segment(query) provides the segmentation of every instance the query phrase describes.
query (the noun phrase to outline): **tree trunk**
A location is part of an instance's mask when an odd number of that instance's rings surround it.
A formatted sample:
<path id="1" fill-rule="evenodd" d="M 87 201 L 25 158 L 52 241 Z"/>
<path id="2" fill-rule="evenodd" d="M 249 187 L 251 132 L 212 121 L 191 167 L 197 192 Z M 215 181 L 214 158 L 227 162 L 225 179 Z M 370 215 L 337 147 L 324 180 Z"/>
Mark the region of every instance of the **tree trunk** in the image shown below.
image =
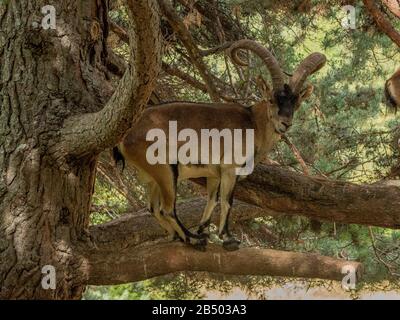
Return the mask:
<path id="1" fill-rule="evenodd" d="M 66 118 L 72 115 L 99 110 L 111 93 L 111 88 L 104 85 L 107 81 L 107 74 L 103 71 L 106 57 L 105 40 L 107 36 L 107 1 L 52 1 L 56 11 L 57 29 L 43 29 L 41 23 L 45 15 L 40 11 L 49 1 L 11 0 L 0 3 L 0 76 L 0 168 L 1 172 L 0 189 L 0 298 L 15 298 L 80 299 L 86 280 L 83 261 L 73 253 L 71 242 L 85 239 L 85 230 L 88 226 L 89 211 L 95 176 L 96 158 L 92 154 L 77 161 L 72 160 L 62 167 L 54 161 L 50 150 L 59 140 L 58 130 Z M 54 266 L 56 273 L 56 290 L 44 289 L 41 283 L 44 276 L 41 269 L 47 265 Z"/>

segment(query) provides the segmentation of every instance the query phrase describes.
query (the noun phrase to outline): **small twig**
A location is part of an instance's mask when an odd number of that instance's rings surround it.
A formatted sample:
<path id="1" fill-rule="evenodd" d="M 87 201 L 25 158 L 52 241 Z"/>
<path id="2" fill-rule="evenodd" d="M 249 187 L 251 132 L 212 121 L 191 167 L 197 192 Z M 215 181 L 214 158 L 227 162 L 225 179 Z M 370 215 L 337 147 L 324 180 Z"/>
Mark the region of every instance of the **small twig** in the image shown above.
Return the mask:
<path id="1" fill-rule="evenodd" d="M 129 44 L 129 37 L 128 33 L 125 29 L 114 22 L 112 21 L 109 22 L 110 30 L 113 32 L 124 42 L 128 44 Z"/>
<path id="2" fill-rule="evenodd" d="M 295 145 L 291 142 L 287 136 L 283 135 L 282 136 L 282 140 L 288 145 L 291 150 L 302 168 L 302 170 L 304 174 L 309 176 L 310 174 L 309 168 L 308 167 L 306 163 L 302 157 L 299 151 Z"/>

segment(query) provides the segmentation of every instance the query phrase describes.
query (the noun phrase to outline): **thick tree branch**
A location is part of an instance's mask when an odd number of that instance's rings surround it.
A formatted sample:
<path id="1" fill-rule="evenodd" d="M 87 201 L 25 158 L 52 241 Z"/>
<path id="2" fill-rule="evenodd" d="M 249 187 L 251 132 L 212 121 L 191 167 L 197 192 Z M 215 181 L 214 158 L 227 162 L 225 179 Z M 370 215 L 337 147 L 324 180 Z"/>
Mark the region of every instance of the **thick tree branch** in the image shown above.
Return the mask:
<path id="1" fill-rule="evenodd" d="M 90 227 L 90 234 L 93 242 L 98 246 L 109 249 L 116 248 L 122 248 L 131 245 L 138 245 L 148 241 L 157 240 L 166 236 L 165 231 L 161 228 L 156 220 L 148 211 L 143 209 L 137 212 L 126 214 L 116 219 L 106 223 Z M 204 199 L 196 199 L 182 203 L 177 206 L 177 212 L 185 226 L 189 228 L 197 226 L 199 222 L 206 203 Z M 266 215 L 273 214 L 273 212 L 266 211 L 258 207 L 244 203 L 239 201 L 235 201 L 232 211 L 232 222 L 242 221 Z M 219 207 L 217 207 L 212 218 L 212 223 L 218 223 L 219 219 Z"/>
<path id="2" fill-rule="evenodd" d="M 203 271 L 234 275 L 263 275 L 293 277 L 316 278 L 335 280 L 343 279 L 342 268 L 351 265 L 357 273 L 358 279 L 361 275 L 362 267 L 360 263 L 341 260 L 314 254 L 289 252 L 256 248 L 243 248 L 236 252 L 227 252 L 217 245 L 208 244 L 206 252 L 199 252 L 188 246 L 177 242 L 167 243 L 152 243 L 148 241 L 161 239 L 165 234 L 156 221 L 147 211 L 143 210 L 133 214 L 128 214 L 107 223 L 90 227 L 91 247 L 80 248 L 80 252 L 87 262 L 85 266 L 88 276 L 88 284 L 97 285 L 106 285 L 138 281 L 179 271 Z M 197 199 L 178 205 L 178 211 L 185 225 L 191 227 L 197 225 L 205 204 L 204 199 Z M 269 212 L 247 204 L 235 201 L 232 214 L 233 220 L 245 220 L 268 214 Z M 218 214 L 212 218 L 214 223 L 218 221 Z"/>
<path id="3" fill-rule="evenodd" d="M 147 211 L 143 210 L 134 214 L 127 214 L 110 222 L 90 227 L 91 244 L 90 248 L 84 247 L 79 250 L 87 262 L 88 284 L 101 285 L 123 283 L 142 280 L 179 271 L 203 271 L 234 275 L 261 275 L 314 278 L 337 280 L 343 279 L 342 269 L 345 266 L 352 266 L 360 278 L 362 269 L 361 264 L 312 254 L 289 252 L 255 248 L 243 248 L 236 252 L 226 252 L 220 246 L 209 245 L 206 252 L 195 251 L 190 247 L 176 242 L 151 244 L 149 241 L 161 239 L 165 234 L 156 221 Z M 178 212 L 186 226 L 191 227 L 197 225 L 205 204 L 204 199 L 198 199 L 178 205 Z M 245 220 L 261 216 L 277 214 L 276 212 L 262 209 L 235 200 L 233 207 L 232 217 L 234 221 Z M 218 215 L 213 217 L 213 223 L 217 222 Z"/>
<path id="4" fill-rule="evenodd" d="M 155 81 L 161 65 L 161 37 L 159 27 L 159 14 L 156 0 L 127 0 L 131 22 L 130 39 L 131 55 L 129 67 L 126 71 L 112 97 L 100 112 L 75 116 L 67 120 L 61 133 L 62 145 L 57 147 L 60 156 L 71 155 L 75 157 L 79 157 L 89 154 L 98 153 L 105 148 L 114 146 L 139 117 L 147 102 L 155 86 Z"/>
<path id="5" fill-rule="evenodd" d="M 252 248 L 244 248 L 234 252 L 227 252 L 217 245 L 209 245 L 206 252 L 200 252 L 186 245 L 177 242 L 153 245 L 139 248 L 131 247 L 121 250 L 108 251 L 94 250 L 87 254 L 89 279 L 87 284 L 98 285 L 108 285 L 138 281 L 181 271 L 204 271 L 229 275 L 261 275 L 339 280 L 343 279 L 342 268 L 346 266 L 352 266 L 359 280 L 362 273 L 362 267 L 360 263 L 341 260 L 314 254 L 289 252 L 266 249 Z"/>
<path id="6" fill-rule="evenodd" d="M 128 67 L 128 65 L 122 57 L 115 53 L 111 50 L 108 50 L 108 61 L 107 66 L 108 70 L 112 72 L 114 74 L 119 77 L 122 77 L 125 73 Z"/>
<path id="7" fill-rule="evenodd" d="M 400 47 L 400 33 L 394 28 L 390 22 L 385 16 L 379 9 L 376 5 L 376 2 L 373 0 L 363 0 L 363 2 L 368 11 L 375 21 L 379 29 L 387 35 L 396 45 Z"/>
<path id="8" fill-rule="evenodd" d="M 300 215 L 321 220 L 350 224 L 350 223 L 399 229 L 400 225 L 400 186 L 374 184 L 370 185 L 359 185 L 316 177 L 310 177 L 275 166 L 258 165 L 249 177 L 238 184 L 235 193 L 235 198 L 279 214 Z"/>

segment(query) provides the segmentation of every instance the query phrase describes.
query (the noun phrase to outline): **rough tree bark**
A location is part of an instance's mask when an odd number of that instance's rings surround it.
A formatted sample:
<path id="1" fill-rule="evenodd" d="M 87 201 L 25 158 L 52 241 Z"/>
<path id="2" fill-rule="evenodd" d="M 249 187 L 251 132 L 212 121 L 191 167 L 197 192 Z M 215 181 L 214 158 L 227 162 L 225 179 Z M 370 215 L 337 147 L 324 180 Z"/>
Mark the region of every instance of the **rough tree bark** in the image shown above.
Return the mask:
<path id="1" fill-rule="evenodd" d="M 114 251 L 105 251 L 97 250 L 87 256 L 90 262 L 88 284 L 102 285 L 133 282 L 180 271 L 205 271 L 229 275 L 263 275 L 341 280 L 344 276 L 342 269 L 352 267 L 357 280 L 360 278 L 363 270 L 360 263 L 336 259 L 315 254 L 292 252 L 255 248 L 245 248 L 235 252 L 227 252 L 218 245 L 208 245 L 207 252 L 200 252 L 183 244 L 177 243 L 164 243 L 131 250 L 127 249 L 123 250 L 123 258 Z"/>
<path id="2" fill-rule="evenodd" d="M 0 3 L 0 189 L 0 298 L 19 298 L 80 299 L 88 277 L 84 259 L 74 252 L 73 243 L 87 241 L 88 220 L 95 176 L 96 156 L 101 149 L 113 146 L 125 131 L 140 114 L 153 88 L 160 62 L 159 17 L 157 3 L 151 0 L 135 0 L 127 1 L 133 24 L 131 46 L 134 53 L 130 65 L 114 94 L 109 83 L 109 76 L 105 67 L 107 63 L 108 1 L 102 0 L 91 1 L 59 0 L 52 2 L 56 10 L 56 30 L 40 28 L 43 17 L 41 10 L 49 2 L 40 0 L 8 0 Z M 53 265 L 56 270 L 57 285 L 55 290 L 44 290 L 41 285 L 42 269 L 44 265 Z"/>

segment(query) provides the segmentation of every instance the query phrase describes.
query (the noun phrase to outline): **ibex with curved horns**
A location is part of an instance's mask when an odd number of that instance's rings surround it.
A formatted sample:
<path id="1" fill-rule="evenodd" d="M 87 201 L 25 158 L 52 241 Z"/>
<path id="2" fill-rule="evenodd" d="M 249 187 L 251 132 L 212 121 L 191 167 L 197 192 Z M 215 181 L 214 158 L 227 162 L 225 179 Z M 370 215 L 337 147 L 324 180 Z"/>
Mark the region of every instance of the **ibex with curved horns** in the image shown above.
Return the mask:
<path id="1" fill-rule="evenodd" d="M 232 130 L 254 130 L 254 154 L 250 155 L 256 164 L 269 152 L 284 133 L 291 127 L 294 113 L 305 99 L 311 95 L 314 86 L 304 86 L 306 78 L 321 68 L 326 62 L 325 56 L 319 53 L 314 53 L 309 56 L 297 67 L 289 81 L 285 83 L 285 76 L 276 59 L 269 50 L 252 40 L 239 40 L 228 49 L 232 59 L 236 64 L 247 65 L 237 55 L 239 50 L 244 49 L 251 51 L 263 60 L 271 75 L 273 87 L 271 91 L 263 81 L 264 100 L 248 108 L 239 104 L 231 103 L 170 103 L 147 108 L 138 123 L 128 131 L 123 140 L 114 151 L 114 157 L 123 156 L 127 162 L 137 168 L 149 186 L 149 208 L 161 225 L 172 235 L 177 236 L 183 241 L 189 242 L 192 237 L 199 248 L 204 248 L 207 242 L 208 229 L 212 212 L 216 205 L 219 197 L 221 202 L 221 211 L 219 229 L 219 234 L 223 241 L 224 248 L 228 250 L 236 250 L 241 243 L 230 234 L 228 226 L 229 215 L 232 204 L 234 187 L 237 181 L 237 169 L 243 166 L 246 161 L 227 163 L 204 163 L 199 160 L 183 164 L 178 158 L 176 162 L 168 155 L 167 163 L 149 163 L 146 151 L 152 144 L 147 133 L 154 129 L 168 132 L 172 120 L 179 130 L 185 129 L 200 136 L 203 129 Z M 207 181 L 208 201 L 202 216 L 197 234 L 192 233 L 184 227 L 177 217 L 175 208 L 177 180 L 204 177 Z M 164 141 L 156 142 L 170 146 L 176 142 L 178 148 L 185 144 L 186 134 L 183 139 L 171 140 L 170 136 Z M 232 150 L 223 149 L 220 158 Z M 206 153 L 212 152 L 207 148 Z"/>
<path id="2" fill-rule="evenodd" d="M 400 69 L 398 69 L 392 76 L 392 77 L 387 80 L 385 86 L 385 94 L 387 99 L 387 103 L 388 105 L 396 110 L 400 107 Z"/>

